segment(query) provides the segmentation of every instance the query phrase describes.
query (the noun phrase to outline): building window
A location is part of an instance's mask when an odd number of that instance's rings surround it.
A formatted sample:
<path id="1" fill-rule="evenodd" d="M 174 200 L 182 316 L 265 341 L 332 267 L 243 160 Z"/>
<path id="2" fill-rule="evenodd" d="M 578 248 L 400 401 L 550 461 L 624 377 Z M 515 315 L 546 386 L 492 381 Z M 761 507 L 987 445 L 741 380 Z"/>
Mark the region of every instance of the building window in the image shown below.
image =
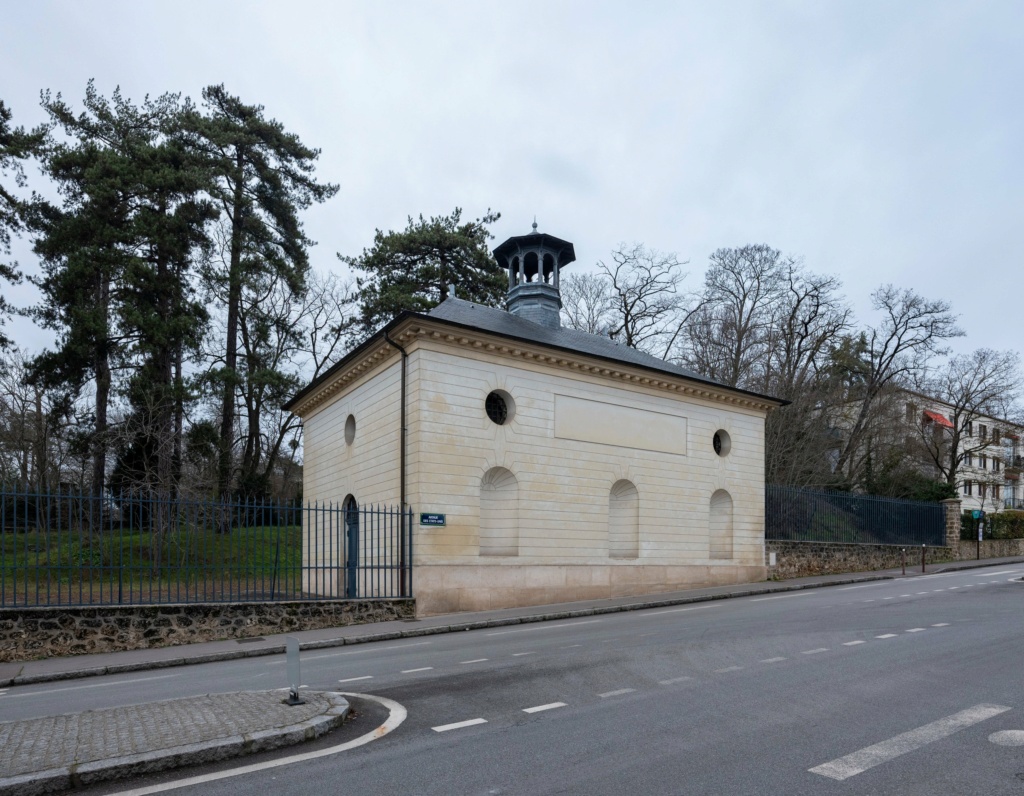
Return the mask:
<path id="1" fill-rule="evenodd" d="M 356 421 L 353 414 L 349 414 L 346 420 L 344 430 L 344 436 L 346 445 L 351 445 L 354 440 L 356 432 Z"/>
<path id="2" fill-rule="evenodd" d="M 979 489 L 979 495 L 983 500 L 987 497 L 986 492 L 987 494 L 987 484 L 983 483 L 979 483 L 978 487 Z"/>
<path id="3" fill-rule="evenodd" d="M 979 433 L 980 439 L 983 443 L 986 442 L 987 434 L 987 426 L 984 424 L 979 424 Z"/>
<path id="4" fill-rule="evenodd" d="M 979 465 L 980 469 L 987 469 L 987 455 L 981 454 L 979 457 Z"/>
<path id="5" fill-rule="evenodd" d="M 510 394 L 502 390 L 496 390 L 489 393 L 485 401 L 485 410 L 487 415 L 491 421 L 498 425 L 504 425 L 510 422 L 514 416 L 515 410 L 515 405 Z"/>
<path id="6" fill-rule="evenodd" d="M 972 481 L 966 480 L 964 483 L 963 491 L 965 496 L 972 496 Z"/>
<path id="7" fill-rule="evenodd" d="M 970 437 L 974 435 L 973 426 L 973 421 L 969 421 L 966 423 L 965 430 L 966 436 Z"/>
<path id="8" fill-rule="evenodd" d="M 992 489 L 993 493 L 993 499 L 998 501 L 1000 498 L 1000 493 L 1001 489 L 1000 485 L 993 485 Z"/>
<path id="9" fill-rule="evenodd" d="M 997 445 L 1000 443 L 1000 439 L 1001 433 L 999 429 L 994 427 L 992 431 L 992 443 Z"/>
<path id="10" fill-rule="evenodd" d="M 1001 468 L 1001 461 L 997 458 L 993 457 L 993 468 L 992 468 L 994 472 L 1000 472 Z"/>
<path id="11" fill-rule="evenodd" d="M 917 409 L 915 405 L 909 402 L 906 406 L 906 419 L 908 423 L 913 423 L 916 421 L 916 417 Z"/>
<path id="12" fill-rule="evenodd" d="M 965 460 L 964 458 L 965 465 L 969 467 L 973 467 L 973 454 L 969 452 L 965 454 Z"/>
<path id="13" fill-rule="evenodd" d="M 731 436 L 724 430 L 721 429 L 716 431 L 713 437 L 713 447 L 717 455 L 724 457 L 728 455 L 731 449 Z"/>

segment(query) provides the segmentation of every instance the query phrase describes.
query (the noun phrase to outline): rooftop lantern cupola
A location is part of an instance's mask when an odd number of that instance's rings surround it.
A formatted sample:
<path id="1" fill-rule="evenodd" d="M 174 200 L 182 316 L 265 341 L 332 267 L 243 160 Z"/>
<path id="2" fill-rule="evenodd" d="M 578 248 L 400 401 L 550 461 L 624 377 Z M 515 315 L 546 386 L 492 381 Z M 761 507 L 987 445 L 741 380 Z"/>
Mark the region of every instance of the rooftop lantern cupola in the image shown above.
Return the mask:
<path id="1" fill-rule="evenodd" d="M 509 288 L 506 310 L 512 314 L 549 328 L 559 328 L 561 303 L 559 287 L 559 273 L 561 268 L 576 260 L 573 244 L 550 235 L 538 232 L 535 219 L 531 234 L 511 237 L 495 249 L 493 253 L 499 264 L 507 270 L 509 277 Z"/>

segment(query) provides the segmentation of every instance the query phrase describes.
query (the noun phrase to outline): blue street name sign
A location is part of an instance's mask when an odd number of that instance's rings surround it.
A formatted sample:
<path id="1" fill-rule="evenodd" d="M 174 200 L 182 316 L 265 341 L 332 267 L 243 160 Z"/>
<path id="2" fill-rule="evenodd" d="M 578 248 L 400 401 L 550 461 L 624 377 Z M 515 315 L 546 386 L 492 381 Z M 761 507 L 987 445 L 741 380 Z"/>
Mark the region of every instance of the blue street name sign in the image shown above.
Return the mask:
<path id="1" fill-rule="evenodd" d="M 419 524 L 422 526 L 446 526 L 446 515 L 438 513 L 421 513 Z"/>

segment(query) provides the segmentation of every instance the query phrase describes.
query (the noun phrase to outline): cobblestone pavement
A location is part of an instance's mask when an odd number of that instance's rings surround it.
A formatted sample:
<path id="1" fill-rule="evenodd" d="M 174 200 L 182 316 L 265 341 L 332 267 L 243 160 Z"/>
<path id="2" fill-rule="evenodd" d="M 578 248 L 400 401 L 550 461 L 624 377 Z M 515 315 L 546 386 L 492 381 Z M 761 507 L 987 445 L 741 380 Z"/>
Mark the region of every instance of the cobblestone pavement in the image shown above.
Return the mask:
<path id="1" fill-rule="evenodd" d="M 52 781 L 50 789 L 59 790 L 70 777 L 88 771 L 88 779 L 101 780 L 141 771 L 229 757 L 313 738 L 341 724 L 348 710 L 348 703 L 340 694 L 303 692 L 304 705 L 290 706 L 283 704 L 283 691 L 270 691 L 208 695 L 64 715 L 0 723 L 0 795 L 41 777 Z"/>

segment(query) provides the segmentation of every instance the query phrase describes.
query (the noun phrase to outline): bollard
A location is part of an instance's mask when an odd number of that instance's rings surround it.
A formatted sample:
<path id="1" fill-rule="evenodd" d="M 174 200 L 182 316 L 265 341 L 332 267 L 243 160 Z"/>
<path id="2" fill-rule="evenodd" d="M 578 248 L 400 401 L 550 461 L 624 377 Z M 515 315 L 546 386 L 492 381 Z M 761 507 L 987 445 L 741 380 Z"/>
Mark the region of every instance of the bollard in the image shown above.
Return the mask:
<path id="1" fill-rule="evenodd" d="M 901 554 L 902 564 L 902 575 L 906 576 L 906 548 L 902 548 Z"/>
<path id="2" fill-rule="evenodd" d="M 288 688 L 288 698 L 282 701 L 288 705 L 300 705 L 305 703 L 300 697 L 299 691 L 301 681 L 300 664 L 300 651 L 298 639 L 291 637 L 286 637 L 286 653 Z"/>
<path id="3" fill-rule="evenodd" d="M 926 572 L 925 564 L 926 558 L 926 545 L 922 544 L 921 569 L 922 573 Z"/>

